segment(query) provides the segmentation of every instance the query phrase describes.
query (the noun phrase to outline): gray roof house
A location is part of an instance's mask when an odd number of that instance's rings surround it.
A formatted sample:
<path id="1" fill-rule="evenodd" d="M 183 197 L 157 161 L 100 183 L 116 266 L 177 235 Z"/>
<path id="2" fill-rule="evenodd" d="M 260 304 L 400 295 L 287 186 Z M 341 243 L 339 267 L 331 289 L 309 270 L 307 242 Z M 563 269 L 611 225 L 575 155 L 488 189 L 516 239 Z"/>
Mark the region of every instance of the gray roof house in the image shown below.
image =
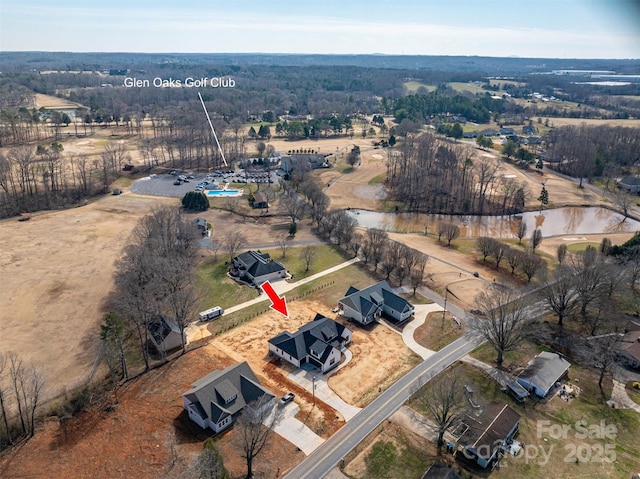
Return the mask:
<path id="1" fill-rule="evenodd" d="M 393 292 L 387 281 L 383 280 L 362 290 L 359 290 L 351 285 L 345 295 L 338 303 L 343 312 L 344 316 L 352 319 L 364 325 L 368 324 L 374 321 L 384 313 L 389 317 L 399 322 L 409 319 L 414 313 L 414 306 L 405 299 Z"/>
<path id="2" fill-rule="evenodd" d="M 247 361 L 227 367 L 227 369 L 214 371 L 193 384 L 193 388 L 183 394 L 183 406 L 190 418 L 203 429 L 210 428 L 217 433 L 230 426 L 235 418 L 246 407 L 254 408 L 258 412 L 272 408 L 275 403 L 275 395 L 263 387 L 249 366 Z"/>
<path id="3" fill-rule="evenodd" d="M 270 354 L 273 354 L 300 368 L 303 364 L 308 363 L 320 369 L 323 373 L 337 366 L 340 362 L 343 348 L 350 344 L 352 339 L 352 332 L 341 324 L 321 315 L 317 314 L 314 320 L 302 326 L 294 333 L 285 331 L 268 340 Z"/>
<path id="4" fill-rule="evenodd" d="M 259 285 L 269 280 L 270 281 L 286 278 L 287 274 L 285 266 L 278 262 L 272 260 L 269 254 L 258 251 L 248 251 L 233 258 L 230 271 L 230 275 L 241 280 L 254 285 Z"/>
<path id="5" fill-rule="evenodd" d="M 631 176 L 623 178 L 617 182 L 617 186 L 621 189 L 625 190 L 629 193 L 633 193 L 636 194 L 640 192 L 640 177 L 635 177 Z"/>
<path id="6" fill-rule="evenodd" d="M 159 352 L 164 353 L 168 351 L 182 346 L 182 339 L 183 337 L 186 343 L 186 335 L 180 328 L 175 320 L 166 316 L 160 315 L 148 323 L 147 328 L 149 334 L 149 338 Z"/>
<path id="7" fill-rule="evenodd" d="M 525 369 L 520 374 L 517 379 L 518 383 L 531 392 L 542 398 L 548 395 L 553 386 L 566 374 L 571 364 L 560 355 L 556 353 L 546 352 L 542 352 L 530 361 Z"/>
<path id="8" fill-rule="evenodd" d="M 457 442 L 457 448 L 465 458 L 472 459 L 483 468 L 487 468 L 494 462 L 499 460 L 506 445 L 513 439 L 519 428 L 519 414 L 509 406 L 495 403 L 489 405 L 478 418 L 469 416 L 464 420 L 466 428 Z"/>
<path id="9" fill-rule="evenodd" d="M 312 169 L 329 168 L 330 164 L 323 154 L 293 154 L 288 156 L 283 156 L 281 162 L 281 168 L 285 174 L 291 173 L 293 170 L 301 168 L 304 169 Z"/>

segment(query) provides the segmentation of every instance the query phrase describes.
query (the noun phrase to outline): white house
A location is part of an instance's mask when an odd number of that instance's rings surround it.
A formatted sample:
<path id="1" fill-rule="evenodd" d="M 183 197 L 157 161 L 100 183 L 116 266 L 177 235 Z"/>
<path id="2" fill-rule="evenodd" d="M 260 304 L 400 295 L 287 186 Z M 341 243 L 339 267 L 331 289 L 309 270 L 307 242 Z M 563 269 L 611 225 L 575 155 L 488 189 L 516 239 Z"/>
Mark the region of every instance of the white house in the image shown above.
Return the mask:
<path id="1" fill-rule="evenodd" d="M 352 319 L 364 325 L 368 324 L 374 321 L 382 315 L 382 313 L 399 322 L 409 319 L 414 313 L 414 306 L 405 299 L 394 293 L 389 285 L 386 281 L 381 281 L 362 290 L 351 286 L 346 293 L 344 298 L 339 301 L 339 305 L 343 312 L 344 316 Z"/>
<path id="2" fill-rule="evenodd" d="M 272 281 L 286 278 L 287 274 L 285 266 L 278 262 L 271 259 L 269 254 L 258 251 L 248 251 L 233 258 L 230 272 L 231 276 L 236 277 L 251 284 L 259 285 L 267 281 Z"/>
<path id="3" fill-rule="evenodd" d="M 517 382 L 530 392 L 534 393 L 540 397 L 544 397 L 548 395 L 552 387 L 565 376 L 571 364 L 558 354 L 547 352 L 542 352 L 530 361 L 525 369 L 520 374 L 517 379 Z"/>
<path id="4" fill-rule="evenodd" d="M 252 412 L 257 417 L 261 416 L 261 412 L 273 408 L 275 401 L 275 395 L 263 387 L 246 361 L 229 367 L 223 370 L 214 371 L 193 384 L 193 388 L 183 394 L 183 406 L 190 418 L 203 429 L 210 428 L 217 433 L 229 427 L 235 418 L 246 408 L 258 408 Z"/>
<path id="5" fill-rule="evenodd" d="M 286 331 L 268 340 L 270 354 L 274 354 L 297 367 L 301 367 L 306 362 L 319 368 L 323 373 L 337 366 L 340 362 L 343 348 L 350 344 L 352 339 L 352 332 L 343 325 L 321 315 L 317 314 L 314 320 L 299 328 L 297 332 L 293 333 Z"/>
<path id="6" fill-rule="evenodd" d="M 150 322 L 147 327 L 149 334 L 149 338 L 158 351 L 165 353 L 170 350 L 182 347 L 183 338 L 186 344 L 186 335 L 180 328 L 175 320 L 166 316 L 160 315 Z"/>
<path id="7" fill-rule="evenodd" d="M 631 176 L 620 179 L 617 183 L 618 188 L 622 189 L 629 193 L 638 194 L 640 191 L 640 177 L 635 177 Z"/>

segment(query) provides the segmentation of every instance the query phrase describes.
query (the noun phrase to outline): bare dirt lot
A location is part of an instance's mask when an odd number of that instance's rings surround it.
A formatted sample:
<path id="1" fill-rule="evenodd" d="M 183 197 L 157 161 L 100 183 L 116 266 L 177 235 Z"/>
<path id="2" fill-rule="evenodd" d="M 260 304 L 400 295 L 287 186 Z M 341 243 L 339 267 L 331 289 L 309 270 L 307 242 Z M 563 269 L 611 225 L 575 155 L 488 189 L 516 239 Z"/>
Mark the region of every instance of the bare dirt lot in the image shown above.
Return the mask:
<path id="1" fill-rule="evenodd" d="M 37 478 L 45 476 L 52 478 L 87 478 L 91 477 L 112 478 L 183 478 L 186 466 L 202 449 L 202 441 L 213 434 L 210 430 L 204 431 L 190 421 L 183 411 L 181 394 L 190 388 L 193 382 L 216 369 L 221 369 L 236 362 L 227 356 L 213 344 L 196 350 L 131 382 L 120 391 L 120 404 L 116 410 L 107 413 L 98 405 L 74 418 L 63 429 L 56 418 L 50 418 L 32 440 L 0 456 L 0 476 L 4 478 Z M 274 478 L 279 469 L 282 473 L 300 462 L 305 455 L 275 433 L 267 447 L 254 463 L 255 478 Z M 237 448 L 233 446 L 233 428 L 215 439 L 233 478 L 245 477 L 246 467 Z M 260 380 L 265 379 L 256 371 Z"/>

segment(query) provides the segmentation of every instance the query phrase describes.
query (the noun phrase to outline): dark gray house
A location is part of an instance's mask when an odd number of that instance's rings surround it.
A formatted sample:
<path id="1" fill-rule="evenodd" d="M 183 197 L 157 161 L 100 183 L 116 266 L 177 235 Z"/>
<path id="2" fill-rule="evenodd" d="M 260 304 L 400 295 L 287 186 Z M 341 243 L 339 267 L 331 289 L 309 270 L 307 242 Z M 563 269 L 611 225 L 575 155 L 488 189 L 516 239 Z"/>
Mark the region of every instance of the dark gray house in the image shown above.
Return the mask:
<path id="1" fill-rule="evenodd" d="M 321 315 L 317 314 L 313 321 L 302 326 L 294 333 L 285 331 L 268 340 L 269 346 L 269 352 L 281 358 L 297 367 L 301 367 L 304 363 L 309 363 L 319 368 L 323 373 L 337 366 L 340 362 L 342 351 L 352 341 L 352 332 L 341 324 Z"/>
<path id="2" fill-rule="evenodd" d="M 281 160 L 281 168 L 285 174 L 289 174 L 294 170 L 299 168 L 306 169 L 312 169 L 329 168 L 330 164 L 323 154 L 291 154 L 293 155 L 283 156 Z"/>
<path id="3" fill-rule="evenodd" d="M 255 412 L 259 413 L 274 406 L 275 395 L 263 387 L 246 361 L 220 370 L 215 371 L 195 382 L 193 388 L 183 394 L 183 407 L 188 413 L 190 419 L 204 429 L 208 427 L 217 433 L 230 426 L 235 418 L 247 407 L 254 408 Z"/>
<path id="4" fill-rule="evenodd" d="M 230 271 L 230 275 L 248 283 L 255 285 L 259 285 L 267 281 L 282 279 L 287 277 L 286 269 L 284 265 L 271 259 L 269 254 L 258 251 L 248 251 L 233 258 Z"/>
<path id="5" fill-rule="evenodd" d="M 405 299 L 393 292 L 387 281 L 383 280 L 362 290 L 359 290 L 351 285 L 343 298 L 338 303 L 343 312 L 344 316 L 352 319 L 364 325 L 368 324 L 374 321 L 384 313 L 391 318 L 399 322 L 409 319 L 414 313 L 414 306 Z"/>

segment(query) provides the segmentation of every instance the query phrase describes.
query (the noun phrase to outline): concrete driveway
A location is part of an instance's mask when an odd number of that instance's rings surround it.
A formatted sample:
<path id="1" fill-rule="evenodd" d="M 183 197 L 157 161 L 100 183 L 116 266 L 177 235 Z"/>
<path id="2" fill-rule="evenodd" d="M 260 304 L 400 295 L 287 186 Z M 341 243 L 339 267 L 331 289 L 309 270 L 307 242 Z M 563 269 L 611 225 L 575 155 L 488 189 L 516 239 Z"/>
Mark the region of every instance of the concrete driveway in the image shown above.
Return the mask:
<path id="1" fill-rule="evenodd" d="M 442 306 L 435 304 L 415 305 L 414 319 L 409 322 L 403 329 L 402 334 L 404 344 L 424 360 L 434 354 L 434 351 L 428 349 L 422 346 L 415 341 L 414 336 L 415 330 L 424 323 L 428 314 L 432 312 L 443 311 Z"/>
<path id="2" fill-rule="evenodd" d="M 274 426 L 273 430 L 279 435 L 296 446 L 307 456 L 323 443 L 324 439 L 317 435 L 303 423 L 294 417 L 299 411 L 299 406 L 293 402 L 281 407 L 283 415 L 279 422 Z M 268 424 L 270 418 L 264 423 Z M 275 408 L 281 408 L 277 404 Z"/>
<path id="3" fill-rule="evenodd" d="M 329 387 L 327 382 L 328 376 L 324 375 L 318 371 L 309 371 L 302 369 L 297 369 L 288 375 L 288 377 L 309 392 L 313 393 L 313 386 L 314 382 L 313 378 L 315 377 L 315 396 L 342 414 L 345 420 L 348 421 L 362 409 L 349 404 L 344 401 Z"/>

